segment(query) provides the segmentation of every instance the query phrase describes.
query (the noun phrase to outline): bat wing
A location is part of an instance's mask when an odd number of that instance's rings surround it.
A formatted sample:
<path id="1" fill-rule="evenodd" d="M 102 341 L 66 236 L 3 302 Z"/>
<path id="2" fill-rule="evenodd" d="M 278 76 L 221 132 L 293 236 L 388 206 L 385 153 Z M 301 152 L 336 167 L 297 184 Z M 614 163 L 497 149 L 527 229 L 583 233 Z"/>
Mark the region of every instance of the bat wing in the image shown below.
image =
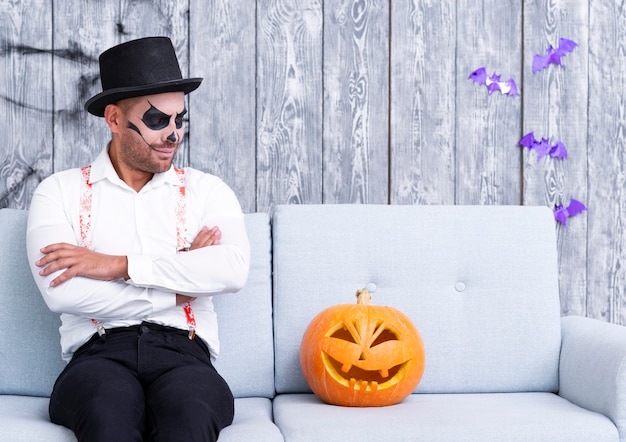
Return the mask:
<path id="1" fill-rule="evenodd" d="M 588 209 L 586 207 L 584 204 L 577 200 L 573 199 L 571 199 L 569 204 L 567 208 L 567 212 L 568 216 L 574 216 Z"/>
<path id="2" fill-rule="evenodd" d="M 555 51 L 561 55 L 565 55 L 570 52 L 574 50 L 573 49 L 577 47 L 578 45 L 577 43 L 571 40 L 563 38 L 560 38 L 559 43 L 559 47 Z"/>
<path id="3" fill-rule="evenodd" d="M 489 91 L 489 95 L 490 95 L 495 91 L 499 91 L 503 92 L 501 87 L 502 83 L 500 82 L 492 81 L 494 82 L 489 83 L 487 87 Z"/>
<path id="4" fill-rule="evenodd" d="M 534 136 L 534 132 L 530 132 L 523 137 L 522 138 L 519 142 L 520 145 L 526 147 L 530 149 L 532 149 L 532 148 L 536 142 L 536 140 Z"/>
<path id="5" fill-rule="evenodd" d="M 515 96 L 519 95 L 515 81 L 511 78 L 505 82 L 505 85 L 509 88 L 507 94 L 510 96 Z"/>
<path id="6" fill-rule="evenodd" d="M 542 138 L 540 142 L 536 143 L 535 142 L 534 150 L 536 150 L 538 157 L 538 162 L 546 155 L 548 154 L 550 150 L 550 146 L 547 139 L 546 138 Z"/>
<path id="7" fill-rule="evenodd" d="M 562 205 L 557 205 L 554 211 L 554 216 L 555 220 L 559 222 L 563 225 L 565 226 L 566 224 L 567 216 L 566 209 L 564 209 Z"/>
<path id="8" fill-rule="evenodd" d="M 501 91 L 502 93 L 502 87 L 501 89 L 502 84 L 500 81 L 500 75 L 498 75 L 495 71 L 492 75 L 487 77 L 486 81 L 486 85 L 488 89 L 490 95 L 495 91 Z"/>
<path id="9" fill-rule="evenodd" d="M 552 157 L 560 159 L 566 159 L 567 157 L 567 153 L 566 149 L 564 145 L 560 140 L 556 144 L 551 147 L 549 153 Z"/>
<path id="10" fill-rule="evenodd" d="M 472 80 L 480 85 L 485 85 L 486 83 L 487 78 L 486 69 L 485 67 L 481 67 L 473 72 L 469 75 L 468 79 L 472 79 Z"/>
<path id="11" fill-rule="evenodd" d="M 551 55 L 549 54 L 544 56 L 538 55 L 540 54 L 535 54 L 532 65 L 533 74 L 543 69 L 547 68 L 550 62 L 550 59 Z"/>

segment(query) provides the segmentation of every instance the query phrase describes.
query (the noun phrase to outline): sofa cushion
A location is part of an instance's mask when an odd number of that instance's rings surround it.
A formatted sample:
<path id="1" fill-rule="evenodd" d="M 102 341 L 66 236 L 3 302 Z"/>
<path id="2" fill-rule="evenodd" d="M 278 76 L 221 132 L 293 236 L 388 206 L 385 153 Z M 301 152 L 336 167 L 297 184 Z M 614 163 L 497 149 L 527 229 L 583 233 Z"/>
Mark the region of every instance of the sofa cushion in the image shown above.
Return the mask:
<path id="1" fill-rule="evenodd" d="M 419 441 L 510 442 L 618 442 L 619 437 L 616 427 L 606 416 L 583 409 L 552 393 L 502 393 L 498 394 L 413 394 L 399 404 L 386 407 L 359 408 L 332 406 L 327 405 L 311 394 L 292 394 L 278 395 L 274 401 L 274 412 L 275 420 L 286 440 L 331 442 L 336 441 L 361 440 L 385 442 Z"/>
<path id="2" fill-rule="evenodd" d="M 48 398 L 22 396 L 0 395 L 0 440 L 15 442 L 76 442 L 76 438 L 70 429 L 51 423 L 48 416 Z M 236 442 L 248 440 L 253 440 L 261 442 L 278 442 L 283 440 L 281 433 L 272 420 L 272 405 L 270 400 L 266 398 L 237 398 L 235 402 L 235 414 L 233 424 L 225 429 L 220 433 L 219 442 Z"/>
<path id="3" fill-rule="evenodd" d="M 51 423 L 48 414 L 49 399 L 40 397 L 0 395 L 0 440 L 15 442 L 32 442 L 36 441 L 47 442 L 76 442 L 76 437 L 72 431 L 62 426 Z"/>
<path id="4" fill-rule="evenodd" d="M 218 442 L 240 442 L 244 441 L 265 442 L 278 442 L 284 440 L 280 431 L 273 421 L 272 403 L 270 399 L 264 398 L 239 398 L 235 400 L 235 414 L 233 424 L 220 432 Z"/>
<path id="5" fill-rule="evenodd" d="M 26 254 L 26 228 L 28 212 L 14 209 L 0 209 L 0 236 L 2 243 L 2 253 L 0 253 L 0 283 L 0 356 L 2 360 L 0 367 L 0 394 L 17 394 L 37 396 L 48 396 L 57 377 L 65 365 L 61 358 L 60 336 L 58 330 L 60 323 L 59 315 L 50 311 L 44 302 L 32 276 Z"/>
<path id="6" fill-rule="evenodd" d="M 560 342 L 560 312 L 555 224 L 551 211 L 547 207 L 486 206 L 291 205 L 276 207 L 273 217 L 274 323 L 276 363 L 276 387 L 278 393 L 310 392 L 300 370 L 298 352 L 304 330 L 315 315 L 328 306 L 354 302 L 356 290 L 366 286 L 373 293 L 372 303 L 395 307 L 409 316 L 420 332 L 425 346 L 425 373 L 416 391 L 427 393 L 509 392 L 520 391 L 556 391 L 558 387 L 558 369 Z"/>

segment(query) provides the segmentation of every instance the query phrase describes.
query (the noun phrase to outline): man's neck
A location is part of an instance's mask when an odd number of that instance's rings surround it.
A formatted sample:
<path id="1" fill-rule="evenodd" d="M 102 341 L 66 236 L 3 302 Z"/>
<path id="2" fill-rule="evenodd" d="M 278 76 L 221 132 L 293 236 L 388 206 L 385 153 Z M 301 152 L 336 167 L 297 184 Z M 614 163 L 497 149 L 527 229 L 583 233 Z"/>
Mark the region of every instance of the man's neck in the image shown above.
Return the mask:
<path id="1" fill-rule="evenodd" d="M 119 178 L 123 181 L 137 193 L 151 180 L 154 174 L 137 170 L 130 169 L 122 163 L 118 157 L 116 149 L 111 149 L 111 142 L 109 142 L 108 151 L 109 157 L 114 168 Z"/>

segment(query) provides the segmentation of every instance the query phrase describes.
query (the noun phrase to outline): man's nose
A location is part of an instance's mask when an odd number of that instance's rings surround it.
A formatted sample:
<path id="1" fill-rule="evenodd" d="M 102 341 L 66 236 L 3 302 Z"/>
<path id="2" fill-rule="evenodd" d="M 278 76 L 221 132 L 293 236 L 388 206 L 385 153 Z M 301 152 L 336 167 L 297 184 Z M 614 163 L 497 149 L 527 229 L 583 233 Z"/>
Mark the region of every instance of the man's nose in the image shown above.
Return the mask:
<path id="1" fill-rule="evenodd" d="M 177 135 L 176 131 L 173 131 L 167 138 L 168 141 L 173 142 L 177 142 L 178 140 L 178 133 Z"/>

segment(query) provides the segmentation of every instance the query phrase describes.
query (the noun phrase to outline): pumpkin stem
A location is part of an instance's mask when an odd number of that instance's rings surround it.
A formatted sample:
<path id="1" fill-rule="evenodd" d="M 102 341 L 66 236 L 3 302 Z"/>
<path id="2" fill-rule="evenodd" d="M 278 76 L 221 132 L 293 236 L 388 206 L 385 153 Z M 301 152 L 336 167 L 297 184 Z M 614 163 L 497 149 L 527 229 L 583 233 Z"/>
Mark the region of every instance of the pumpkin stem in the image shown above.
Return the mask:
<path id="1" fill-rule="evenodd" d="M 366 305 L 370 304 L 371 299 L 371 295 L 369 291 L 365 288 L 356 291 L 357 303 L 358 304 L 362 304 Z"/>

